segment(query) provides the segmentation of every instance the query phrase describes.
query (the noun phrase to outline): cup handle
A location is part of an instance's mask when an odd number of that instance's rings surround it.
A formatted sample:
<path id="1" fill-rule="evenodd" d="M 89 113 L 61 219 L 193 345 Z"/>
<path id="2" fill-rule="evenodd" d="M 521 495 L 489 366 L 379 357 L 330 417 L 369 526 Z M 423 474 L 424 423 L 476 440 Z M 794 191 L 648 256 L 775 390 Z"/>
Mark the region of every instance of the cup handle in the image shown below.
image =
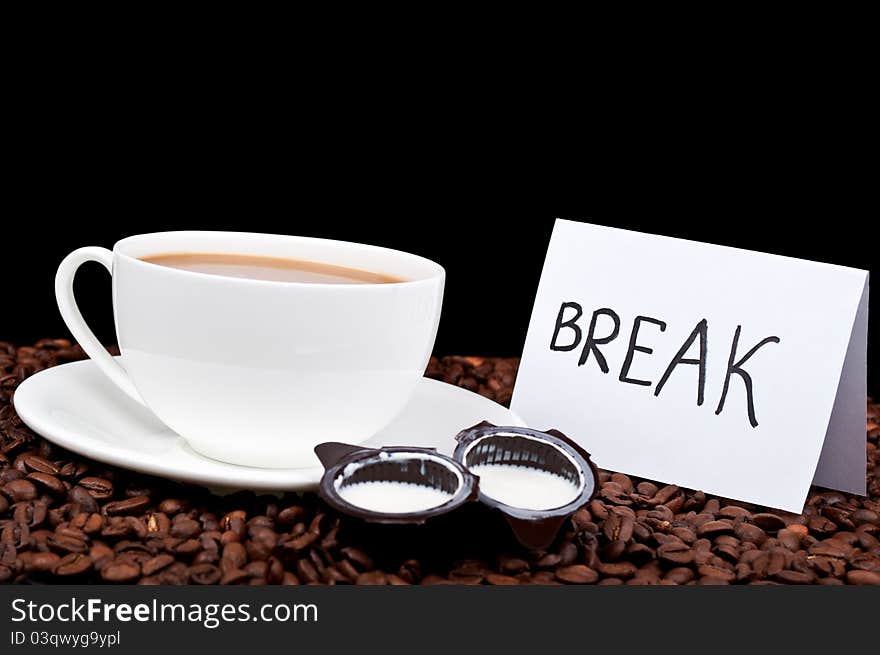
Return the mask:
<path id="1" fill-rule="evenodd" d="M 77 342 L 100 370 L 125 393 L 140 404 L 146 406 L 140 395 L 124 369 L 107 351 L 95 336 L 84 320 L 75 300 L 73 285 L 76 272 L 83 263 L 93 261 L 101 264 L 113 275 L 113 252 L 101 247 L 84 247 L 71 252 L 60 264 L 55 277 L 55 292 L 58 308 L 65 323 Z"/>

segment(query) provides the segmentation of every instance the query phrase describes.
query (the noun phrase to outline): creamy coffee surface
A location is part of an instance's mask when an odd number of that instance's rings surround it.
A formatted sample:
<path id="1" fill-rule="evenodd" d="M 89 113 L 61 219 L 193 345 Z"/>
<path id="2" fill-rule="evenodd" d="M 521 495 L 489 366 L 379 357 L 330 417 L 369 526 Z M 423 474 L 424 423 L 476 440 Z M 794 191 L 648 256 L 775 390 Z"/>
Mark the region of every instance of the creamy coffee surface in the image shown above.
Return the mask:
<path id="1" fill-rule="evenodd" d="M 352 484 L 339 487 L 338 492 L 341 497 L 353 505 L 369 510 L 386 513 L 404 513 L 428 510 L 443 504 L 452 498 L 453 494 L 428 486 L 396 481 L 372 481 Z"/>
<path id="2" fill-rule="evenodd" d="M 404 280 L 386 274 L 307 260 L 222 253 L 167 253 L 140 258 L 145 262 L 188 271 L 231 277 L 273 281 L 324 284 L 379 284 L 400 282 Z"/>
<path id="3" fill-rule="evenodd" d="M 545 510 L 560 507 L 572 501 L 579 492 L 578 486 L 561 476 L 536 468 L 513 465 L 482 464 L 469 467 L 470 472 L 480 477 L 479 485 L 480 491 L 484 494 L 513 507 L 536 510 Z"/>

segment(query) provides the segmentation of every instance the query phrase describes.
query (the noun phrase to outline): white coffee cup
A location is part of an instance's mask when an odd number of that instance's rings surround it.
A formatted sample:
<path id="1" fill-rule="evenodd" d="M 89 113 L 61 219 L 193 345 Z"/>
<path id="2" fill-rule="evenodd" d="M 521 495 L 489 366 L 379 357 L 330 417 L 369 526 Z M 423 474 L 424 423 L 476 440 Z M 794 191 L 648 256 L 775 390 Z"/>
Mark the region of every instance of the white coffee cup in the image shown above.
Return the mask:
<path id="1" fill-rule="evenodd" d="M 131 398 L 144 404 L 165 424 L 184 438 L 192 449 L 208 457 L 240 465 L 275 468 L 317 465 L 313 446 L 326 441 L 362 443 L 386 425 L 403 409 L 423 374 L 436 338 L 446 272 L 440 265 L 419 256 L 380 247 L 324 239 L 248 233 L 184 231 L 131 236 L 116 243 L 112 251 L 97 247 L 80 248 L 64 258 L 57 272 L 55 289 L 59 309 L 70 331 L 98 367 Z M 221 253 L 278 257 L 315 261 L 385 274 L 405 281 L 380 284 L 323 284 L 271 281 L 198 273 L 145 262 L 141 258 L 170 253 Z M 121 360 L 110 357 L 84 321 L 73 296 L 73 278 L 78 267 L 86 261 L 98 261 L 112 273 L 113 306 Z"/>

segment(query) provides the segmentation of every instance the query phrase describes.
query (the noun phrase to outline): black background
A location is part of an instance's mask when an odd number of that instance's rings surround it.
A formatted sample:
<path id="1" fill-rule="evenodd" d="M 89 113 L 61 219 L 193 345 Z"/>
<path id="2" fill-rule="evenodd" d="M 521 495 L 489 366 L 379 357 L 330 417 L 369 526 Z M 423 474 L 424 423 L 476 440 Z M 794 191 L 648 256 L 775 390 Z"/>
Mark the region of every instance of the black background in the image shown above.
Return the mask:
<path id="1" fill-rule="evenodd" d="M 619 139 L 596 124 L 597 142 L 586 128 L 573 132 L 551 129 L 529 142 L 516 132 L 517 123 L 501 116 L 490 126 L 403 121 L 392 133 L 365 120 L 333 132 L 303 129 L 279 134 L 256 123 L 232 132 L 215 116 L 139 116 L 137 121 L 104 114 L 83 124 L 37 107 L 10 149 L 11 170 L 5 184 L 9 194 L 2 226 L 4 286 L 0 339 L 26 344 L 42 337 L 68 335 L 55 307 L 52 284 L 57 263 L 72 249 L 85 245 L 108 246 L 130 234 L 171 229 L 226 229 L 332 237 L 405 249 L 441 262 L 449 275 L 436 353 L 519 356 L 555 216 L 874 270 L 880 260 L 869 171 L 853 155 L 845 125 L 834 139 L 802 138 L 809 123 L 793 117 L 776 131 L 765 125 L 696 123 L 687 135 L 657 122 Z M 96 264 L 83 267 L 75 285 L 83 312 L 103 342 L 113 342 L 108 275 Z M 869 341 L 869 388 L 876 391 L 878 327 L 874 320 Z"/>

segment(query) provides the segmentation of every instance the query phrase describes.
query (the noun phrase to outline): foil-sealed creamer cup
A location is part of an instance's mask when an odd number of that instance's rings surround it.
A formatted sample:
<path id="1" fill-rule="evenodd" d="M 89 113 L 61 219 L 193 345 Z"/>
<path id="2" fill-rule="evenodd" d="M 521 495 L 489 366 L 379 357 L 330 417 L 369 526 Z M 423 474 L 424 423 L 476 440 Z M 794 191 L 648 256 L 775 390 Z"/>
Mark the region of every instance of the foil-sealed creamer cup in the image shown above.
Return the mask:
<path id="1" fill-rule="evenodd" d="M 434 449 L 411 447 L 388 447 L 375 449 L 332 442 L 318 445 L 314 450 L 326 469 L 319 486 L 320 496 L 332 507 L 341 512 L 370 522 L 395 524 L 422 523 L 433 517 L 445 514 L 478 497 L 476 478 L 455 460 L 440 454 Z M 371 482 L 399 483 L 436 491 L 436 496 L 444 501 L 412 511 L 392 511 L 356 504 L 346 497 L 346 487 Z M 405 493 L 406 489 L 396 489 L 396 493 Z"/>
<path id="2" fill-rule="evenodd" d="M 564 520 L 595 495 L 598 475 L 588 453 L 556 429 L 545 432 L 518 427 L 497 426 L 484 422 L 459 432 L 453 457 L 444 456 L 433 449 L 399 446 L 375 449 L 332 442 L 319 445 L 314 449 L 325 468 L 318 492 L 333 509 L 369 523 L 388 524 L 420 524 L 452 512 L 466 503 L 475 502 L 500 513 L 507 521 L 516 539 L 527 548 L 545 548 L 553 542 Z M 540 484 L 563 485 L 565 499 L 551 507 L 529 507 L 529 501 L 517 504 L 498 492 L 498 484 L 488 491 L 481 489 L 479 477 L 470 468 L 478 469 L 494 476 L 516 474 L 508 485 L 531 475 L 534 480 L 530 487 L 515 489 L 517 498 L 542 497 Z M 363 490 L 382 491 L 382 496 L 364 497 Z M 372 489 L 364 483 L 389 483 Z M 421 505 L 410 506 L 411 501 L 424 501 Z"/>
<path id="3" fill-rule="evenodd" d="M 597 489 L 598 471 L 587 452 L 558 430 L 539 431 L 523 427 L 499 426 L 484 422 L 460 432 L 456 437 L 458 444 L 452 456 L 467 470 L 479 469 L 486 472 L 482 484 L 478 486 L 478 501 L 500 512 L 506 519 L 518 541 L 529 548 L 545 548 L 554 540 L 564 520 L 593 498 Z M 492 496 L 487 473 L 497 468 L 499 472 L 511 467 L 529 473 L 539 474 L 533 477 L 539 485 L 542 479 L 555 483 L 560 479 L 564 496 L 559 497 L 559 504 L 537 508 L 527 500 L 516 505 L 502 495 Z M 537 489 L 531 495 L 539 498 L 541 490 Z"/>

